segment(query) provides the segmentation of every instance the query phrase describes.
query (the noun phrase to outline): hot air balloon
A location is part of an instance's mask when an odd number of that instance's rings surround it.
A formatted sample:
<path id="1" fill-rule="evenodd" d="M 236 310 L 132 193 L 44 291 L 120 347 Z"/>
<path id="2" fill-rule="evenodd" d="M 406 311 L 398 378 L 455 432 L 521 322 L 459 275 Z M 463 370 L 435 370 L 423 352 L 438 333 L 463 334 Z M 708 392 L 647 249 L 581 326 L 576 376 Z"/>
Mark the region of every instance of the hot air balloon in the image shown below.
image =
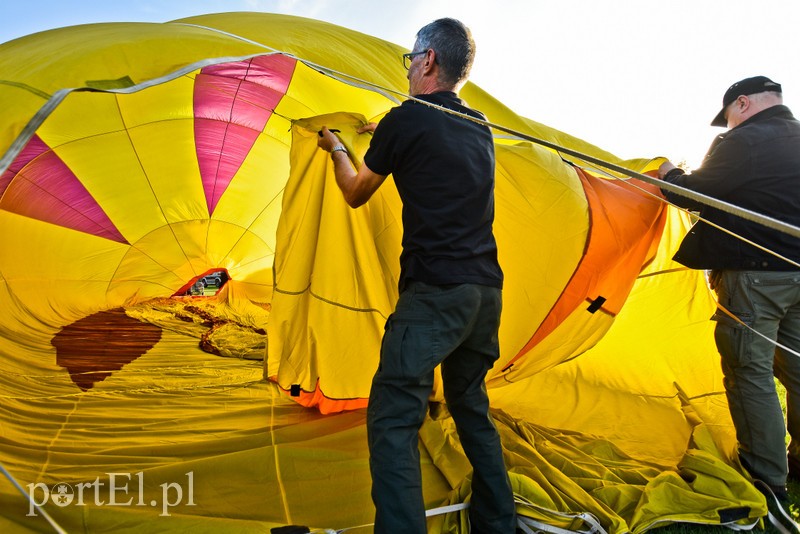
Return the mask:
<path id="1" fill-rule="evenodd" d="M 259 13 L 224 13 L 163 23 L 110 23 L 60 28 L 0 44 L 0 229 L 0 442 L 2 527 L 4 532 L 185 530 L 247 532 L 289 525 L 369 531 L 372 518 L 364 413 L 384 322 L 397 298 L 401 225 L 399 199 L 390 178 L 364 207 L 351 211 L 336 187 L 329 159 L 315 147 L 320 126 L 335 128 L 358 164 L 370 140 L 355 131 L 408 98 L 400 46 L 320 21 Z M 666 206 L 657 189 L 637 180 L 610 176 L 578 158 L 497 131 L 496 232 L 505 281 L 500 360 L 486 379 L 521 519 L 536 527 L 637 533 L 675 521 L 750 526 L 766 514 L 766 504 L 736 461 L 735 442 L 708 320 L 716 304 L 701 275 L 672 262 L 671 255 L 690 224 L 686 215 Z M 466 532 L 470 471 L 438 387 L 419 437 L 430 532 Z M 460 94 L 493 123 L 644 173 L 658 168 L 659 159 L 622 160 L 586 142 L 518 115 L 471 83 Z M 211 281 L 213 297 L 192 290 Z"/>

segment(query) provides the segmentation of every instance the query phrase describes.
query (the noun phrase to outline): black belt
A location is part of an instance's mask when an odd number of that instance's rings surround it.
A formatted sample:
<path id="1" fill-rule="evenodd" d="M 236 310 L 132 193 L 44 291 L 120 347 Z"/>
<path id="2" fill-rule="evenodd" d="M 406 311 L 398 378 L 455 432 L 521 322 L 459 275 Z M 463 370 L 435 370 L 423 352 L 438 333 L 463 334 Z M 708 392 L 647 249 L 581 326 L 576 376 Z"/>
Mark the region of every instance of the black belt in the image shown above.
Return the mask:
<path id="1" fill-rule="evenodd" d="M 740 270 L 769 271 L 799 271 L 799 268 L 785 261 L 775 258 L 771 258 L 769 259 L 747 260 L 741 262 Z"/>

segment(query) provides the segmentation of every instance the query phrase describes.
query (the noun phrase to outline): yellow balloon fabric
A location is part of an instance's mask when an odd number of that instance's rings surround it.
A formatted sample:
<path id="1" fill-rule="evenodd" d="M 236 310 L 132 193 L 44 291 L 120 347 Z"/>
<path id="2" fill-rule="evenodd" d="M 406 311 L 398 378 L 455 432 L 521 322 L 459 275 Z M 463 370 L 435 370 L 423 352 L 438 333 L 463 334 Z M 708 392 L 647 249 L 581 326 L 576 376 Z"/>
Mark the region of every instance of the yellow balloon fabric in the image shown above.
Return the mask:
<path id="1" fill-rule="evenodd" d="M 320 126 L 336 128 L 355 165 L 362 160 L 371 136 L 355 132 L 407 98 L 400 46 L 320 21 L 259 13 L 222 13 L 160 24 L 112 23 L 56 29 L 0 44 L 0 332 L 0 527 L 3 532 L 262 532 L 285 524 L 369 532 L 373 516 L 364 411 L 384 325 L 397 297 L 402 207 L 391 177 L 365 206 L 352 211 L 336 187 L 330 157 L 315 146 Z M 665 206 L 657 189 L 637 181 L 603 176 L 542 146 L 497 135 L 495 234 L 505 278 L 500 359 L 486 380 L 522 522 L 530 527 L 639 533 L 674 521 L 751 526 L 766 515 L 766 504 L 738 463 L 709 316 L 716 305 L 701 273 L 686 270 L 670 259 L 690 223 L 686 215 Z M 431 532 L 467 532 L 464 506 L 470 499 L 470 469 L 437 385 L 420 437 L 424 494 Z M 622 160 L 583 141 L 518 115 L 471 83 L 460 94 L 495 123 L 643 173 L 657 169 L 660 159 Z M 212 297 L 189 294 L 211 273 L 223 273 L 228 281 Z"/>
<path id="2" fill-rule="evenodd" d="M 337 130 L 350 154 L 364 154 L 371 136 L 357 134 L 357 129 L 367 123 L 366 118 L 340 113 L 294 122 L 291 156 L 292 170 L 284 192 L 282 214 L 277 229 L 278 248 L 274 267 L 276 283 L 268 332 L 270 341 L 266 377 L 275 379 L 284 390 L 297 389 L 291 394 L 307 406 L 318 406 L 323 413 L 366 407 L 370 377 L 377 367 L 377 348 L 385 323 L 397 299 L 398 263 L 402 229 L 399 197 L 392 183 L 386 183 L 362 209 L 349 209 L 336 183 L 329 154 L 317 148 L 318 131 L 324 126 Z"/>

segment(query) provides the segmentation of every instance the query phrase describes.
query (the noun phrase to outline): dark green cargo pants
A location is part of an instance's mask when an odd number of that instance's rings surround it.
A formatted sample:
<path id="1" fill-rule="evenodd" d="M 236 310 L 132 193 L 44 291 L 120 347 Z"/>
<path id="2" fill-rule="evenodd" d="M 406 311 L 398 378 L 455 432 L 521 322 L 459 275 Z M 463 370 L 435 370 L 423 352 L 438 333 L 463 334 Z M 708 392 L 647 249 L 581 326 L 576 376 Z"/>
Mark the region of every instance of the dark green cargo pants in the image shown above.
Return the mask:
<path id="1" fill-rule="evenodd" d="M 777 394 L 773 377 L 777 377 L 786 388 L 788 429 L 791 439 L 788 452 L 793 459 L 800 460 L 800 358 L 774 344 L 777 343 L 795 352 L 800 352 L 800 272 L 723 271 L 717 290 L 720 304 L 740 320 L 734 320 L 721 311 L 714 316 L 718 322 L 715 332 L 716 343 L 721 356 L 725 387 L 739 446 L 739 456 L 752 475 L 770 485 L 781 486 L 786 483 L 788 471 L 785 438 L 787 429 Z"/>
<path id="2" fill-rule="evenodd" d="M 425 417 L 432 387 L 435 367 L 441 363 L 445 400 L 455 423 L 462 446 L 473 467 L 472 494 L 469 516 L 473 533 L 513 534 L 516 525 L 513 496 L 503 458 L 499 435 L 488 412 L 489 403 L 484 383 L 485 375 L 499 356 L 497 336 L 501 309 L 501 293 L 499 289 L 478 285 L 433 286 L 413 281 L 401 294 L 394 312 L 387 321 L 383 340 L 379 367 L 373 379 L 369 403 L 367 425 L 373 486 L 372 496 L 376 506 L 375 533 L 426 533 L 426 525 L 418 444 L 418 431 Z"/>

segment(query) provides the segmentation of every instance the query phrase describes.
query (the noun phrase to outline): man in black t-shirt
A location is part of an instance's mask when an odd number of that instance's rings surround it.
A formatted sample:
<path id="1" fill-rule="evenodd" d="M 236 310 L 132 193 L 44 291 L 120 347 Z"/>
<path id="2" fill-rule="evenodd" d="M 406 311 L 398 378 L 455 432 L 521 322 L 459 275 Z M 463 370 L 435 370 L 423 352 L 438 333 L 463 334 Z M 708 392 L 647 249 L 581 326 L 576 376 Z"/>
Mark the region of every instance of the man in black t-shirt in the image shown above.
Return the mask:
<path id="1" fill-rule="evenodd" d="M 367 416 L 376 533 L 426 533 L 426 524 L 418 446 L 418 432 L 426 413 L 436 365 L 441 364 L 444 395 L 465 452 L 473 467 L 470 519 L 471 532 L 513 534 L 516 524 L 513 495 L 504 463 L 499 435 L 489 414 L 489 402 L 483 380 L 499 356 L 498 333 L 503 275 L 497 259 L 497 249 L 492 229 L 494 214 L 494 144 L 489 127 L 432 107 L 426 102 L 480 119 L 484 116 L 468 107 L 456 94 L 468 77 L 476 49 L 469 29 L 454 19 L 439 19 L 419 30 L 413 52 L 403 55 L 408 71 L 409 93 L 424 102 L 408 101 L 390 111 L 378 125 L 365 126 L 361 131 L 375 132 L 361 168 L 355 171 L 340 140 L 324 127 L 318 145 L 333 157 L 336 180 L 348 204 L 355 208 L 365 203 L 391 173 L 403 203 L 403 231 L 399 300 L 386 325 L 378 369 L 373 379 Z"/>

